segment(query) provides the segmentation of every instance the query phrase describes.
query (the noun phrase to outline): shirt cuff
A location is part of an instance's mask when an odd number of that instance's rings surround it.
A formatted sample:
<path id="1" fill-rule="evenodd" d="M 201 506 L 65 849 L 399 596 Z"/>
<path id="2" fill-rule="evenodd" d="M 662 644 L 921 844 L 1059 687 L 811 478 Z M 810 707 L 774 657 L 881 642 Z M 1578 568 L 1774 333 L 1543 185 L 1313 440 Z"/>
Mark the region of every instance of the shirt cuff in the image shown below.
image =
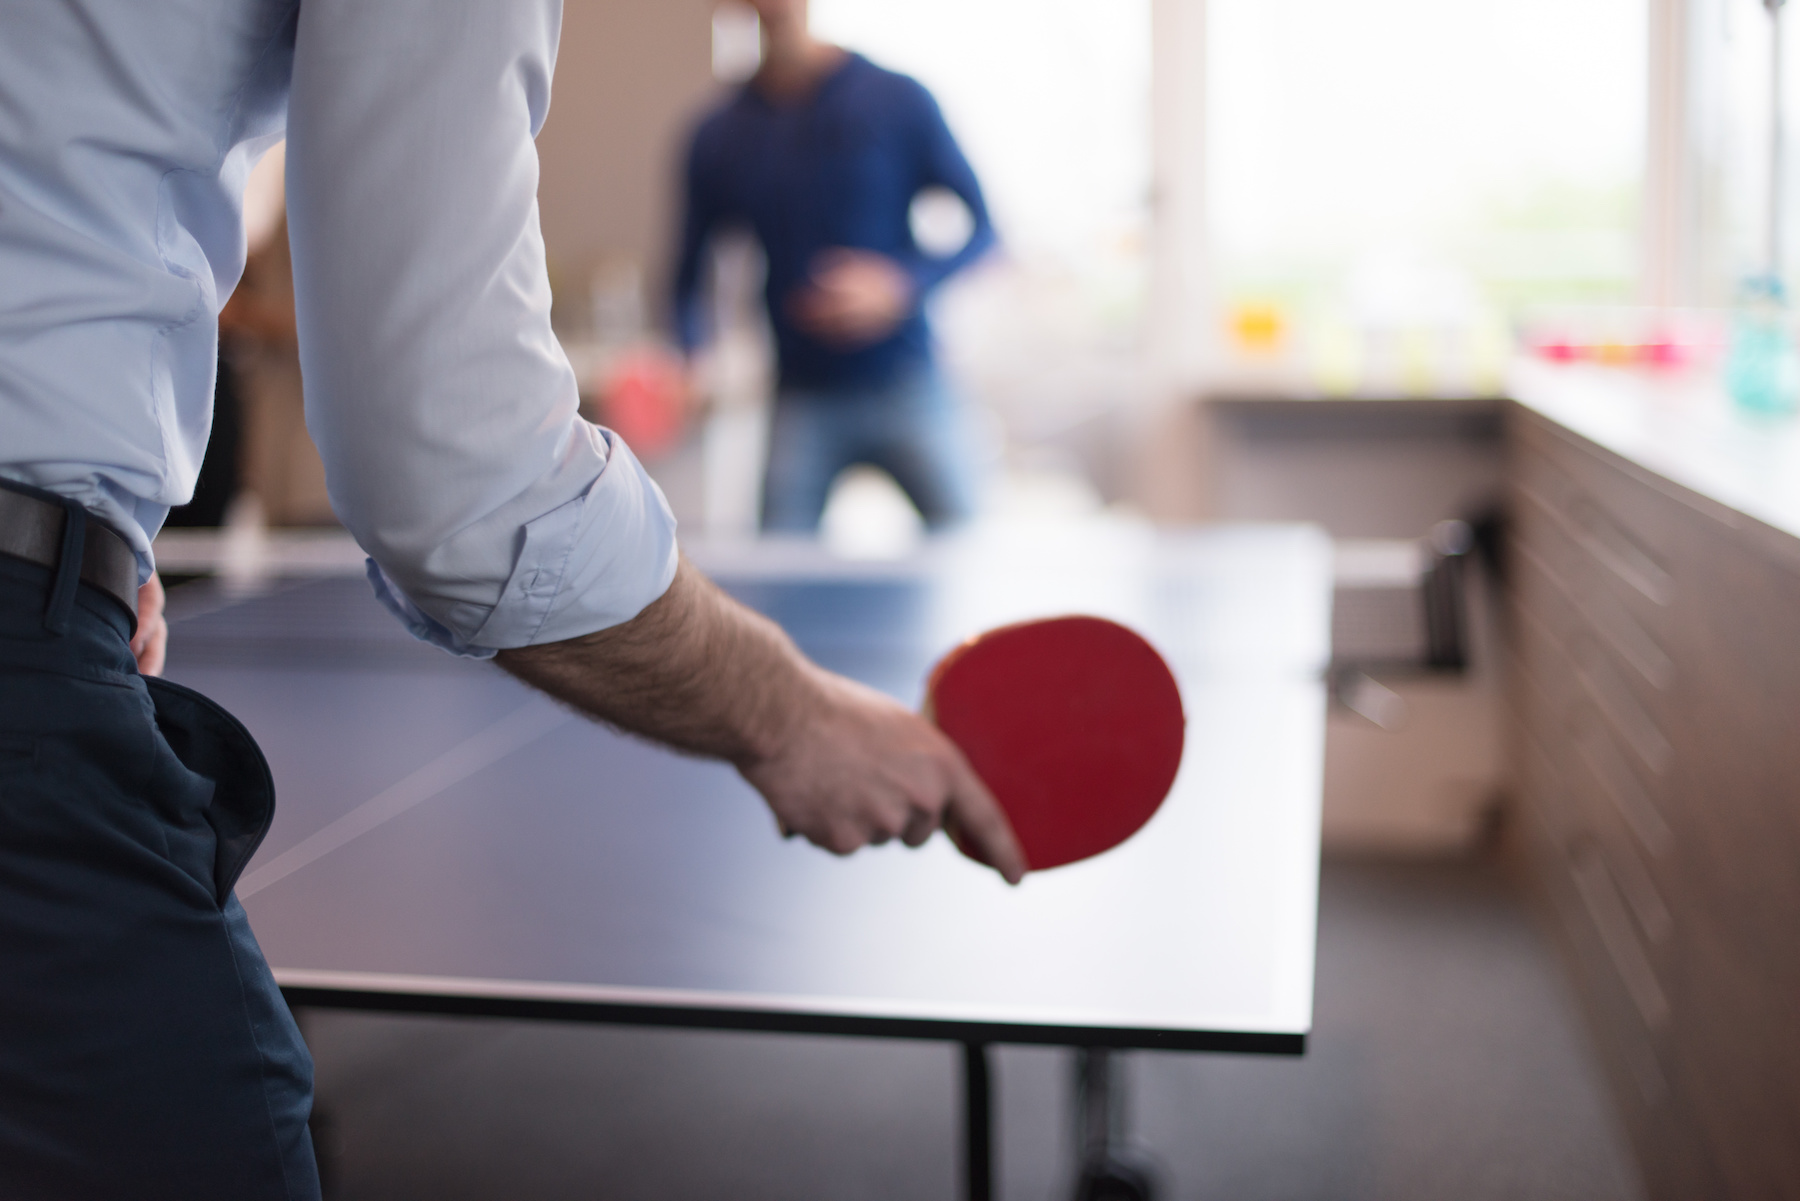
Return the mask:
<path id="1" fill-rule="evenodd" d="M 660 490 L 621 438 L 602 430 L 610 446 L 606 466 L 586 492 L 523 526 L 522 547 L 499 598 L 481 626 L 468 634 L 454 630 L 421 610 L 372 559 L 367 573 L 378 598 L 415 637 L 462 657 L 488 659 L 499 650 L 571 639 L 628 622 L 667 591 L 678 565 L 676 521 Z"/>

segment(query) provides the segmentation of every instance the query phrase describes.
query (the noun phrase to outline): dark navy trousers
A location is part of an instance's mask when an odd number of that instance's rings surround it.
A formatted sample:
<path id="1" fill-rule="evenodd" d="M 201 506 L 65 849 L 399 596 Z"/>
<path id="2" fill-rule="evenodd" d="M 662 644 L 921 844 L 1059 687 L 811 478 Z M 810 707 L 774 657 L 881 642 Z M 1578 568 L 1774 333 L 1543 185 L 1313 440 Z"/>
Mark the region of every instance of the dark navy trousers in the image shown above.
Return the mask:
<path id="1" fill-rule="evenodd" d="M 61 623 L 45 621 L 55 572 L 0 555 L 0 1197 L 7 1201 L 314 1201 L 320 1192 L 307 1125 L 312 1095 L 312 1062 L 231 889 L 269 824 L 275 799 L 266 763 L 246 730 L 225 711 L 188 688 L 139 676 L 129 649 L 130 618 L 115 602 L 86 586 L 65 589 Z"/>

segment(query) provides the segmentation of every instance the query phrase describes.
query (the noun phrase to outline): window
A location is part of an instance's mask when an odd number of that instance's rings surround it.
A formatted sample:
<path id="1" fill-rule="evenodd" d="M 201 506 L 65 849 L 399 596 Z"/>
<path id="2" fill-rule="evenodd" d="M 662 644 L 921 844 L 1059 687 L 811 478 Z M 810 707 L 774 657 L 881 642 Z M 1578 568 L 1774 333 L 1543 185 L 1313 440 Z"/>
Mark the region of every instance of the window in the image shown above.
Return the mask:
<path id="1" fill-rule="evenodd" d="M 1792 185 L 1793 152 L 1785 150 L 1779 229 L 1783 263 L 1773 263 L 1770 224 L 1772 22 L 1763 0 L 1693 0 L 1689 17 L 1693 48 L 1689 122 L 1696 144 L 1692 149 L 1696 266 L 1690 299 L 1713 306 L 1731 303 L 1745 278 L 1792 265 L 1795 233 L 1800 231 L 1800 200 Z M 1800 126 L 1800 85 L 1794 70 L 1800 50 L 1800 13 L 1786 12 L 1780 22 L 1785 63 L 1782 110 L 1788 144 Z"/>
<path id="2" fill-rule="evenodd" d="M 1533 306 L 1567 302 L 1629 302 L 1636 292 L 1647 56 L 1645 0 L 1263 0 L 1208 0 L 1208 215 L 1213 247 L 1214 293 L 1226 316 L 1220 350 L 1228 362 L 1277 364 L 1299 387 L 1339 391 L 1485 391 L 1497 385 L 1510 321 Z"/>

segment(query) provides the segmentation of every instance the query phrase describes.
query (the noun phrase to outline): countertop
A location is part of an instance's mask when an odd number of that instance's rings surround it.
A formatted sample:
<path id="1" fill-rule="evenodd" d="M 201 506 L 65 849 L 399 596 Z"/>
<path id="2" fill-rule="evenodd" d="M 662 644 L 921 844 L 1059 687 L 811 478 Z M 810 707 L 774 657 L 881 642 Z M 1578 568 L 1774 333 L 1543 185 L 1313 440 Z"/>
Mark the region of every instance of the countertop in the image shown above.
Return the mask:
<path id="1" fill-rule="evenodd" d="M 1585 365 L 1556 365 L 1520 359 L 1509 373 L 1510 394 L 1517 403 L 1591 442 L 1696 495 L 1790 537 L 1800 539 L 1800 417 L 1757 418 L 1735 408 L 1716 376 L 1693 373 L 1656 375 L 1637 370 Z"/>

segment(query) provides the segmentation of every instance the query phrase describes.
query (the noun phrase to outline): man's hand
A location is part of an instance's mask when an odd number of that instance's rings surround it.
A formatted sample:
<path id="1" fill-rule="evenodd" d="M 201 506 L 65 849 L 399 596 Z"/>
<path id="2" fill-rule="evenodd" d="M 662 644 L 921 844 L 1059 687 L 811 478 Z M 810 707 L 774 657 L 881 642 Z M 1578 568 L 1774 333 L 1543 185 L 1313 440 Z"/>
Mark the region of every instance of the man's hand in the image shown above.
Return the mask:
<path id="1" fill-rule="evenodd" d="M 153 677 L 162 675 L 166 656 L 168 629 L 164 616 L 165 593 L 158 574 L 153 573 L 140 588 L 138 598 L 138 619 L 137 630 L 130 643 L 130 648 L 136 659 L 140 674 Z"/>
<path id="2" fill-rule="evenodd" d="M 870 345 L 887 338 L 910 313 L 914 299 L 912 282 L 904 270 L 888 256 L 865 250 L 834 248 L 816 257 L 810 283 L 790 297 L 789 315 L 801 329 L 824 342 L 847 349 Z"/>
<path id="3" fill-rule="evenodd" d="M 743 766 L 743 775 L 764 794 L 784 832 L 803 835 L 822 848 L 841 854 L 898 838 L 911 847 L 922 845 L 939 826 L 952 825 L 963 844 L 984 851 L 988 862 L 1016 883 L 1015 864 L 1023 866 L 1010 829 L 996 802 L 955 746 L 932 725 L 877 691 L 813 667 L 822 703 L 814 716 L 798 725 L 787 743 L 775 754 Z"/>
<path id="4" fill-rule="evenodd" d="M 496 661 L 509 672 L 606 722 L 682 749 L 728 759 L 765 798 L 784 833 L 800 835 L 839 855 L 896 838 L 920 846 L 940 826 L 949 825 L 961 847 L 1015 884 L 1024 875 L 1025 861 L 1003 813 L 954 745 L 928 722 L 887 697 L 809 663 L 779 628 L 724 595 L 683 559 L 669 591 L 629 623 L 567 642 L 503 651 Z"/>
<path id="5" fill-rule="evenodd" d="M 940 826 L 951 832 L 960 847 L 1016 885 L 1025 873 L 1025 860 L 1004 814 L 961 753 L 935 726 L 877 691 L 807 663 L 818 691 L 809 716 L 797 723 L 788 740 L 773 754 L 738 763 L 741 774 L 763 795 L 785 836 L 800 835 L 833 854 L 846 855 L 867 845 L 880 846 L 897 837 L 911 848 L 923 845 Z"/>

